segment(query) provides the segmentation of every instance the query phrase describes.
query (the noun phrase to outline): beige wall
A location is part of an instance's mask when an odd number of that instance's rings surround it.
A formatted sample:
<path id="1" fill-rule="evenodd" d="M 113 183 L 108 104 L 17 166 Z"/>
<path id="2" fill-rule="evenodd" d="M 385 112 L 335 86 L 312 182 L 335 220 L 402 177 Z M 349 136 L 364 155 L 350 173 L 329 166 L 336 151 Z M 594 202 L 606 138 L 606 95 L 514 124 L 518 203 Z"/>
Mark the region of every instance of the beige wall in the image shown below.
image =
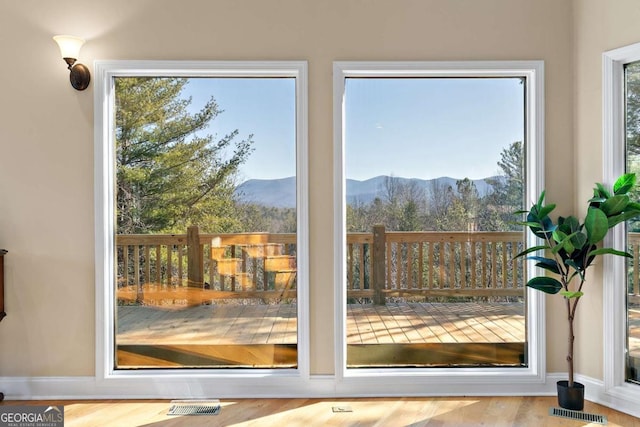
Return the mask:
<path id="1" fill-rule="evenodd" d="M 571 161 L 575 170 L 575 180 L 576 184 L 575 205 L 584 211 L 586 201 L 592 194 L 593 182 L 602 182 L 602 55 L 605 51 L 640 42 L 640 3 L 636 0 L 615 0 L 611 1 L 589 0 L 575 0 L 574 31 L 575 47 L 574 136 L 575 152 Z M 596 272 L 588 297 L 583 300 L 584 306 L 580 308 L 579 330 L 576 341 L 578 351 L 577 368 L 581 373 L 596 378 L 602 378 L 603 372 L 602 347 L 603 343 L 602 304 L 602 287 L 601 272 Z"/>
<path id="2" fill-rule="evenodd" d="M 332 71 L 333 60 L 545 60 L 546 84 L 546 178 L 550 199 L 570 199 L 574 188 L 574 175 L 600 175 L 574 166 L 573 133 L 573 2 L 567 0 L 96 0 L 25 0 L 0 2 L 0 48 L 6 63 L 0 70 L 3 83 L 0 100 L 0 246 L 7 248 L 7 317 L 0 326 L 0 376 L 70 376 L 94 374 L 94 332 L 93 87 L 82 93 L 70 89 L 66 69 L 50 36 L 66 32 L 88 38 L 80 59 L 89 65 L 96 59 L 303 60 L 309 61 L 310 257 L 312 374 L 333 373 L 333 294 Z M 549 372 L 564 370 L 563 349 L 549 342 Z M 591 147 L 599 144 L 595 134 L 580 142 Z M 599 69 L 598 59 L 587 58 L 580 63 Z M 580 135 L 590 134 L 591 128 L 576 126 Z M 599 159 L 584 158 L 599 171 Z M 547 321 L 551 325 L 558 320 L 552 309 Z M 579 10 L 594 19 L 600 11 Z M 589 90 L 596 82 L 584 82 Z M 580 27 L 575 34 L 589 31 Z"/>

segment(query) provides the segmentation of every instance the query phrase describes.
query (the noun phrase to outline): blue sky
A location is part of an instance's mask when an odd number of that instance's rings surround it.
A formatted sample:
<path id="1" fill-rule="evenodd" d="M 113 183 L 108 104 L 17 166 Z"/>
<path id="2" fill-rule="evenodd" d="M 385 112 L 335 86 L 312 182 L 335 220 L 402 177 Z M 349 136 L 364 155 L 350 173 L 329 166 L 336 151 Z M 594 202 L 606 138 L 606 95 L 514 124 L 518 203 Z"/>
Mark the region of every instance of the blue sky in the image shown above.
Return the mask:
<path id="1" fill-rule="evenodd" d="M 518 78 L 416 78 L 412 79 L 348 78 L 346 85 L 345 161 L 347 178 L 362 180 L 381 175 L 428 179 L 444 176 L 477 179 L 497 174 L 500 152 L 514 141 L 522 141 L 524 132 L 524 87 Z M 248 161 L 241 166 L 240 181 L 252 178 L 269 179 L 288 177 L 295 175 L 295 82 L 293 78 L 192 78 L 184 94 L 193 98 L 192 108 L 198 109 L 213 95 L 223 112 L 213 121 L 207 132 L 220 137 L 238 128 L 242 139 L 254 134 L 254 151 Z"/>
<path id="2" fill-rule="evenodd" d="M 349 78 L 346 83 L 345 128 L 346 177 L 360 180 L 379 175 L 392 175 L 400 177 L 430 179 L 444 176 L 477 179 L 495 175 L 498 170 L 497 162 L 501 151 L 514 141 L 522 141 L 524 133 L 524 87 L 517 78 L 449 78 L 379 79 Z"/>
<path id="3" fill-rule="evenodd" d="M 283 178 L 295 175 L 295 80 L 291 78 L 190 78 L 183 95 L 192 97 L 192 106 L 194 110 L 200 108 L 213 96 L 222 112 L 212 122 L 207 132 L 220 138 L 236 129 L 240 132 L 236 140 L 242 140 L 253 134 L 254 150 L 247 162 L 241 166 L 239 182 L 250 178 L 265 179 Z"/>

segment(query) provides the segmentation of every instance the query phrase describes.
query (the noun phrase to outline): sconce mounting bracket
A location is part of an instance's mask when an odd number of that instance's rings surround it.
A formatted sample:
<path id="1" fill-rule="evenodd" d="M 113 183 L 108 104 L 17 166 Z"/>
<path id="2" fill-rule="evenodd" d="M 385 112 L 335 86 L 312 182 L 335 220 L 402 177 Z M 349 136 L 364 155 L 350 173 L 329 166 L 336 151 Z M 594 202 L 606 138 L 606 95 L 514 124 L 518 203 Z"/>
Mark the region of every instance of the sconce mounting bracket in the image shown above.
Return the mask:
<path id="1" fill-rule="evenodd" d="M 84 64 L 76 63 L 71 67 L 70 72 L 70 81 L 73 88 L 80 91 L 85 90 L 89 86 L 90 80 L 90 74 L 89 70 Z"/>

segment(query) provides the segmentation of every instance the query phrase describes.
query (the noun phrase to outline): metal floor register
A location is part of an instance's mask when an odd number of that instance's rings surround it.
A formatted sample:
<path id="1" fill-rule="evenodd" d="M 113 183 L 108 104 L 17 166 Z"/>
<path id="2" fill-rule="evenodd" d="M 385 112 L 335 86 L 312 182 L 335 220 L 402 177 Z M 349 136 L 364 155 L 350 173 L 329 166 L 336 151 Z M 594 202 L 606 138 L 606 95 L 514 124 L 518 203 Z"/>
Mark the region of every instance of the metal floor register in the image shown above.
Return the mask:
<path id="1" fill-rule="evenodd" d="M 170 402 L 169 410 L 167 415 L 218 415 L 221 409 L 219 400 L 215 399 L 216 400 L 174 400 Z"/>

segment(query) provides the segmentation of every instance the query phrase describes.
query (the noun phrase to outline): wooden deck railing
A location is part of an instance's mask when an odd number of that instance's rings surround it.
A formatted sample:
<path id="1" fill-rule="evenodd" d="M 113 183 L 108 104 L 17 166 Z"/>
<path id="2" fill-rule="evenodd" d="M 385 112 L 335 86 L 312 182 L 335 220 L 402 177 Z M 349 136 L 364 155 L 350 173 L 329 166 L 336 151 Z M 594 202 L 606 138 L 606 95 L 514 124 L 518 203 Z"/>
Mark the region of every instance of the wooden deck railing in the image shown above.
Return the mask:
<path id="1" fill-rule="evenodd" d="M 213 298 L 238 298 L 295 296 L 295 276 L 296 234 L 249 233 L 229 234 L 200 234 L 197 227 L 189 227 L 187 234 L 173 235 L 116 235 L 117 263 L 117 285 L 120 295 L 126 295 L 126 299 L 141 298 L 148 287 L 168 289 L 173 288 L 192 288 L 216 291 L 210 293 Z"/>
<path id="2" fill-rule="evenodd" d="M 523 233 L 519 232 L 386 232 L 384 226 L 375 226 L 373 234 L 363 233 L 349 234 L 347 238 L 347 294 L 351 297 L 370 297 L 377 303 L 383 303 L 385 297 L 400 297 L 412 295 L 422 295 L 448 297 L 453 296 L 522 296 L 525 264 L 521 259 L 514 260 L 514 256 L 523 249 Z"/>
<path id="3" fill-rule="evenodd" d="M 524 235 L 520 232 L 387 232 L 383 226 L 376 226 L 372 233 L 351 233 L 347 235 L 346 262 L 347 298 L 369 298 L 382 305 L 387 297 L 426 296 L 444 297 L 467 296 L 522 296 L 525 275 L 525 261 L 513 257 L 524 248 Z M 186 235 L 116 235 L 118 289 L 141 294 L 146 284 L 164 288 L 197 288 L 220 292 L 218 298 L 295 297 L 296 281 L 296 234 L 251 233 L 229 234 L 200 234 L 197 227 L 190 227 Z M 635 255 L 630 269 L 629 294 L 634 299 L 640 298 L 640 233 L 630 233 L 629 250 Z"/>

